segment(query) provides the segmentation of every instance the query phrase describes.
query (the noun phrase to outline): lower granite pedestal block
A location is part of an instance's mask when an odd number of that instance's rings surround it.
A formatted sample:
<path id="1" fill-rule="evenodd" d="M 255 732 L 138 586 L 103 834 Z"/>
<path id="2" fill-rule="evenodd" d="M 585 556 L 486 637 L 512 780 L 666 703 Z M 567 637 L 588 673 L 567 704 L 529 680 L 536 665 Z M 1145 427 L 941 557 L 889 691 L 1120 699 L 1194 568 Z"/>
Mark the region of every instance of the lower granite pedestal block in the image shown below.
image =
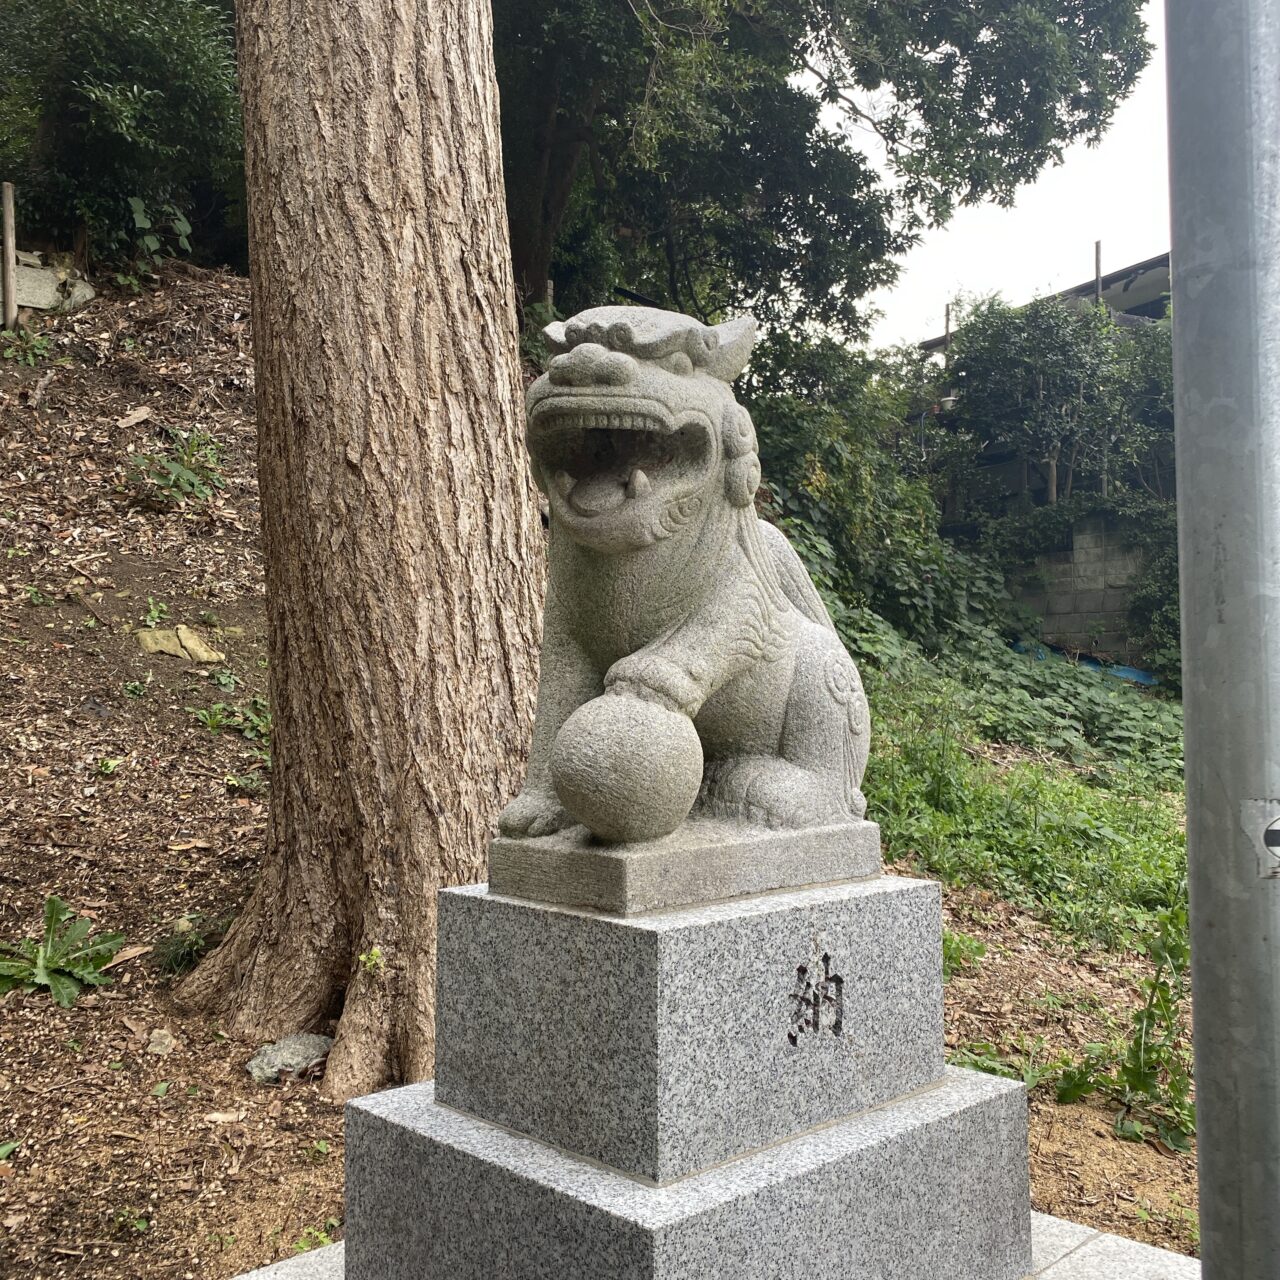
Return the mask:
<path id="1" fill-rule="evenodd" d="M 932 1280 L 1020 1280 L 1031 1271 L 1025 1095 L 1020 1084 L 950 1069 L 940 1084 L 659 1188 L 443 1106 L 426 1083 L 357 1100 L 347 1110 L 345 1280 Z"/>

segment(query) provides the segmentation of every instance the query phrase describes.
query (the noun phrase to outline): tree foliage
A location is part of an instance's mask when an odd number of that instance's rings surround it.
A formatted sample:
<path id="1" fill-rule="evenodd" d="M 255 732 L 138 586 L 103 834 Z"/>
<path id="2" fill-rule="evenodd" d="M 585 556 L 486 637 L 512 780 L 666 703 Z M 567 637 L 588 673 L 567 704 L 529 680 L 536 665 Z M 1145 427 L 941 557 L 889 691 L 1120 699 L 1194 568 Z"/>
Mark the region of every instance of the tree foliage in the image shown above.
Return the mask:
<path id="1" fill-rule="evenodd" d="M 619 280 L 677 308 L 705 315 L 746 306 L 771 323 L 812 322 L 856 334 L 862 324 L 857 298 L 892 275 L 890 260 L 925 222 L 943 222 L 957 204 L 1008 200 L 1071 140 L 1098 138 L 1149 56 L 1137 0 L 950 0 L 943 4 L 897 5 L 851 0 L 495 0 L 495 52 L 503 99 L 504 158 L 516 280 L 527 301 L 540 301 L 549 274 L 569 309 L 596 300 Z"/>
<path id="2" fill-rule="evenodd" d="M 865 608 L 933 649 L 944 644 L 948 635 L 976 620 L 995 621 L 1006 600 L 998 568 L 953 546 L 939 535 L 940 514 L 935 483 L 939 462 L 954 441 L 939 429 L 934 413 L 936 372 L 915 351 L 877 358 L 851 351 L 830 340 L 812 342 L 777 334 L 757 350 L 746 395 L 757 429 L 772 515 L 786 527 L 833 604 L 835 614 Z M 842 629 L 855 647 L 860 646 L 859 630 L 877 625 L 864 617 L 850 616 Z"/>
<path id="3" fill-rule="evenodd" d="M 949 353 L 948 380 L 959 394 L 948 425 L 969 439 L 975 457 L 1004 450 L 1040 470 L 1046 504 L 1071 497 L 1081 475 L 1104 498 L 1117 489 L 1141 490 L 1159 501 L 1173 497 L 1173 413 L 1171 335 L 1168 322 L 1120 325 L 1107 309 L 1047 297 L 1018 308 L 992 298 L 970 308 L 962 320 Z M 988 494 L 999 504 L 1007 494 Z"/>
<path id="4" fill-rule="evenodd" d="M 143 7 L 116 0 L 49 0 L 13 8 L 0 49 L 0 164 L 17 183 L 25 232 L 60 246 L 75 244 L 104 256 L 119 257 L 160 248 L 160 235 L 180 240 L 196 191 L 216 190 L 239 172 L 240 131 L 232 36 L 227 10 L 194 0 L 152 0 Z"/>
<path id="5" fill-rule="evenodd" d="M 1112 424 L 1116 421 L 1119 363 L 1115 327 L 1103 308 L 1071 306 L 1050 297 L 1016 309 L 994 299 L 975 307 L 964 319 L 952 349 L 950 366 L 959 395 L 954 420 L 971 434 L 979 451 L 1001 446 L 1013 450 L 1021 461 L 1040 468 L 1049 505 L 1071 494 L 1078 466 L 1104 467 Z"/>
<path id="6" fill-rule="evenodd" d="M 948 379 L 960 394 L 946 424 L 955 431 L 964 465 L 957 473 L 967 515 L 982 547 L 1007 567 L 1029 563 L 1038 553 L 1063 545 L 1078 519 L 1101 515 L 1143 553 L 1142 571 L 1133 589 L 1130 610 L 1132 634 L 1152 667 L 1175 687 L 1179 681 L 1179 614 L 1171 329 L 1168 321 L 1121 326 L 1106 310 L 1047 299 L 1019 308 L 991 299 L 968 310 L 951 347 Z M 1041 486 L 1010 485 L 1007 468 L 981 466 L 1010 452 L 1041 474 Z"/>

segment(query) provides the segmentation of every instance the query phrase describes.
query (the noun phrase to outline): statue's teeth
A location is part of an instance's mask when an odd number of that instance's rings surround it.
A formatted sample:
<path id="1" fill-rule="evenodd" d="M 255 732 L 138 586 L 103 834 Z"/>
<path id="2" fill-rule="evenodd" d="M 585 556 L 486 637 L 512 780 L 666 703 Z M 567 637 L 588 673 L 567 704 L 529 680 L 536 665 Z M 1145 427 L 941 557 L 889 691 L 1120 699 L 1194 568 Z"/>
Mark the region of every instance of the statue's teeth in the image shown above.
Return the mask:
<path id="1" fill-rule="evenodd" d="M 650 492 L 652 487 L 651 482 L 643 470 L 637 468 L 631 475 L 626 486 L 625 494 L 628 499 L 632 499 L 645 496 Z"/>

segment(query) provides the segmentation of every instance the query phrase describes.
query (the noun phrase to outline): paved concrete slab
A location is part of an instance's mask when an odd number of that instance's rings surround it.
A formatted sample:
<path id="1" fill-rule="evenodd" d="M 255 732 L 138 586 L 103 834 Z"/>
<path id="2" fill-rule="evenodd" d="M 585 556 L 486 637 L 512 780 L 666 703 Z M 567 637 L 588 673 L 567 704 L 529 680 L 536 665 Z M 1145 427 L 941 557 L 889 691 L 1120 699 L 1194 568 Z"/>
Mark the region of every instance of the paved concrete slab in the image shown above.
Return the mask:
<path id="1" fill-rule="evenodd" d="M 1037 1213 L 1032 1213 L 1032 1246 L 1033 1276 L 1039 1276 L 1086 1242 L 1099 1234 L 1096 1229 Z"/>
<path id="2" fill-rule="evenodd" d="M 1095 1232 L 1044 1270 L 1036 1273 L 1040 1280 L 1199 1280 L 1201 1269 L 1197 1260 L 1112 1235 Z M 1061 1239 L 1060 1227 L 1071 1227 L 1077 1231 L 1086 1229 L 1037 1215 L 1041 1223 L 1033 1222 L 1033 1257 L 1037 1232 L 1048 1235 L 1051 1230 Z"/>
<path id="3" fill-rule="evenodd" d="M 238 1280 L 344 1280 L 345 1269 L 344 1262 L 345 1244 L 340 1242 L 333 1245 L 311 1250 L 280 1262 L 244 1275 Z"/>

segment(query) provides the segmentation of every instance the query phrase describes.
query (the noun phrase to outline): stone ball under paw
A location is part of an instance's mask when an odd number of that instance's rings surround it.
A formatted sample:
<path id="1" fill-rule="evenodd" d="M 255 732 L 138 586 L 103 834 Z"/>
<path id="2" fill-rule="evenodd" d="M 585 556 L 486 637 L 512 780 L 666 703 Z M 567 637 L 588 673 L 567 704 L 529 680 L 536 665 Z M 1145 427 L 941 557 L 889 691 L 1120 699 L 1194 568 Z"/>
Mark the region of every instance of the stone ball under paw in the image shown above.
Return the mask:
<path id="1" fill-rule="evenodd" d="M 698 794 L 703 776 L 703 750 L 693 722 L 683 714 L 631 696 L 606 694 L 582 705 L 565 722 L 555 740 L 551 757 L 551 771 L 555 790 L 566 811 L 602 839 L 615 842 L 653 839 L 670 833 L 686 818 Z"/>

